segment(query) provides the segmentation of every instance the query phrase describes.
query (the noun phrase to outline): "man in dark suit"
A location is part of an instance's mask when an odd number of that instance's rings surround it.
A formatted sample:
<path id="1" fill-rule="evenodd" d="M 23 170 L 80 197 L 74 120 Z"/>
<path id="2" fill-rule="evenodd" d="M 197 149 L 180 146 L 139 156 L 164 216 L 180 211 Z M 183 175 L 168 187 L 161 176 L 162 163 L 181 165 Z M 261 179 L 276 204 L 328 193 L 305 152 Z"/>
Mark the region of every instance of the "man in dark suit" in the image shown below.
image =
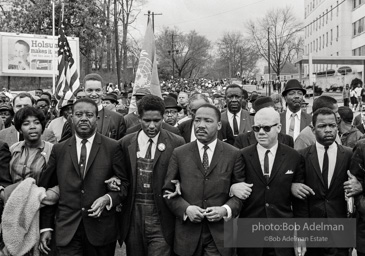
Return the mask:
<path id="1" fill-rule="evenodd" d="M 299 81 L 295 79 L 291 79 L 286 83 L 285 89 L 282 93 L 287 105 L 287 109 L 280 114 L 280 120 L 282 127 L 281 132 L 288 135 L 292 136 L 295 141 L 300 132 L 307 126 L 311 123 L 311 116 L 305 112 L 301 110 L 301 106 L 303 98 L 306 93 L 306 91 L 302 86 Z"/>
<path id="2" fill-rule="evenodd" d="M 45 172 L 40 177 L 39 185 L 48 188 L 58 185 L 60 196 L 59 203 L 54 206 L 47 206 L 41 209 L 40 225 L 41 235 L 40 250 L 44 253 L 49 252 L 49 245 L 52 230 L 55 230 L 55 239 L 60 255 L 105 256 L 114 255 L 115 247 L 118 236 L 118 218 L 115 207 L 120 204 L 126 199 L 129 183 L 128 174 L 124 172 L 121 159 L 122 153 L 117 142 L 98 133 L 97 128 L 97 106 L 94 101 L 86 98 L 74 102 L 72 119 L 75 127 L 75 135 L 65 141 L 54 146 Z M 120 178 L 121 183 L 119 192 L 109 192 L 105 182 L 113 176 Z"/>
<path id="3" fill-rule="evenodd" d="M 301 164 L 301 156 L 293 149 L 285 145 L 278 142 L 278 137 L 281 127 L 279 114 L 271 106 L 260 110 L 255 114 L 253 130 L 258 143 L 245 148 L 240 151 L 243 158 L 244 170 L 246 177 L 246 183 L 251 184 L 252 190 L 245 202 L 240 214 L 240 218 L 292 218 L 294 215 L 292 209 L 291 185 L 295 178 L 296 173 L 300 172 Z M 291 248 L 237 248 L 237 256 L 286 255 L 294 255 L 294 250 Z M 236 195 L 233 185 L 231 192 Z"/>
<path id="4" fill-rule="evenodd" d="M 233 254 L 233 249 L 224 247 L 224 219 L 228 220 L 237 216 L 243 203 L 236 197 L 229 197 L 230 186 L 234 183 L 244 181 L 244 173 L 242 169 L 242 161 L 239 150 L 217 139 L 218 131 L 221 127 L 220 118 L 220 112 L 215 106 L 208 104 L 203 104 L 196 112 L 194 119 L 195 136 L 197 140 L 175 149 L 172 155 L 165 180 L 164 191 L 175 192 L 175 187 L 171 180 L 179 180 L 181 184 L 181 195 L 166 200 L 167 205 L 176 217 L 175 224 L 174 252 L 178 255 L 184 256 L 217 255 L 229 256 Z"/>
<path id="5" fill-rule="evenodd" d="M 8 144 L 9 147 L 18 142 L 23 140 L 23 138 L 21 134 L 15 129 L 14 125 L 11 125 L 11 126 L 7 128 L 0 131 L 0 140 L 1 140 Z M 13 105 L 13 109 L 14 113 L 16 113 L 22 108 L 26 106 L 33 106 L 35 105 L 35 101 L 31 94 L 27 93 L 19 93 L 19 94 L 15 96 L 12 103 Z M 57 139 L 52 131 L 46 128 L 42 134 L 42 139 L 51 143 L 57 143 Z"/>
<path id="6" fill-rule="evenodd" d="M 314 194 L 309 195 L 304 199 L 299 199 L 295 200 L 294 207 L 297 217 L 306 218 L 347 218 L 347 205 L 345 197 L 345 191 L 348 196 L 354 195 L 354 189 L 348 181 L 348 178 L 357 179 L 348 172 L 352 155 L 352 149 L 337 144 L 335 141 L 337 134 L 337 123 L 335 114 L 330 108 L 321 108 L 314 112 L 312 119 L 313 127 L 313 132 L 316 138 L 316 143 L 306 148 L 299 151 L 305 162 L 305 169 L 300 169 L 297 177 L 297 181 L 305 184 L 313 190 Z M 308 248 L 306 255 L 339 255 L 348 256 L 348 248 Z"/>
<path id="7" fill-rule="evenodd" d="M 235 141 L 234 146 L 240 149 L 244 148 L 257 143 L 256 137 L 254 131 L 249 131 L 242 134 L 239 134 L 235 139 Z M 253 115 L 261 109 L 267 107 L 275 107 L 275 105 L 271 97 L 260 97 L 253 103 L 252 107 L 255 112 L 255 113 L 250 114 Z M 292 137 L 288 135 L 279 132 L 278 137 L 278 142 L 289 146 L 293 148 L 294 146 L 294 142 Z"/>
<path id="8" fill-rule="evenodd" d="M 183 122 L 183 123 L 179 124 L 178 126 L 180 133 L 180 135 L 184 138 L 186 143 L 188 143 L 196 140 L 196 135 L 195 137 L 193 122 L 196 110 L 201 106 L 204 104 L 210 103 L 208 99 L 205 95 L 201 94 L 195 94 L 190 97 L 189 102 L 188 108 L 190 112 L 190 114 L 192 118 Z M 233 145 L 234 141 L 234 138 L 232 130 L 229 125 L 227 121 L 222 120 L 221 123 L 222 124 L 217 136 L 219 140 L 221 140 L 229 144 Z"/>
<path id="9" fill-rule="evenodd" d="M 11 153 L 10 153 L 8 145 L 5 142 L 1 141 L 0 142 L 0 173 L 4 174 L 5 173 L 9 173 L 9 165 L 11 158 Z M 10 179 L 9 175 L 0 175 L 5 177 L 8 178 L 2 181 L 4 182 L 0 183 L 0 190 L 9 185 L 12 184 L 12 180 Z"/>
<path id="10" fill-rule="evenodd" d="M 84 90 L 86 94 L 86 96 L 95 101 L 98 107 L 98 120 L 97 124 L 98 132 L 103 135 L 115 140 L 119 140 L 124 136 L 126 131 L 126 127 L 124 119 L 122 115 L 117 112 L 110 111 L 102 106 L 103 88 L 103 80 L 101 76 L 95 73 L 92 73 L 85 76 L 83 82 L 84 86 Z"/>
<path id="11" fill-rule="evenodd" d="M 247 110 L 242 109 L 242 101 L 248 98 L 247 92 L 238 85 L 236 84 L 232 84 L 227 86 L 225 93 L 225 98 L 227 107 L 226 111 L 222 113 L 222 121 L 228 122 L 230 127 L 233 132 L 234 136 L 250 131 L 253 124 L 253 119 Z"/>
<path id="12" fill-rule="evenodd" d="M 159 97 L 152 95 L 146 95 L 138 104 L 138 114 L 140 118 L 139 131 L 128 135 L 119 141 L 123 153 L 122 162 L 123 170 L 129 173 L 131 178 L 131 186 L 127 202 L 123 206 L 121 220 L 121 233 L 120 244 L 126 242 L 127 256 L 141 256 L 148 255 L 165 256 L 170 256 L 172 251 L 174 232 L 175 217 L 167 207 L 161 195 L 169 161 L 174 149 L 184 144 L 183 138 L 162 129 L 163 119 L 163 115 L 165 110 L 164 103 Z M 150 148 L 150 143 L 149 139 L 153 140 Z"/>

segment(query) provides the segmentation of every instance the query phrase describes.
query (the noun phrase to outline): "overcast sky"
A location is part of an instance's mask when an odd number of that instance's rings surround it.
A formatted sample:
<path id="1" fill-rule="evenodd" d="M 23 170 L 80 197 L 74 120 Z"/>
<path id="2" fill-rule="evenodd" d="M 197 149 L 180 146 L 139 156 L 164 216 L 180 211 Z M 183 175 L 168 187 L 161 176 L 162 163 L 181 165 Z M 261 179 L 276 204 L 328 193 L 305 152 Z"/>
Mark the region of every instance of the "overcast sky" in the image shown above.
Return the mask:
<path id="1" fill-rule="evenodd" d="M 222 36 L 224 32 L 233 31 L 240 31 L 244 32 L 244 25 L 247 20 L 263 17 L 268 10 L 275 8 L 280 8 L 288 6 L 292 8 L 294 13 L 300 21 L 304 21 L 304 0 L 147 0 L 142 9 L 135 24 L 137 31 L 133 33 L 137 40 L 141 40 L 143 38 L 146 26 L 147 16 L 143 15 L 149 10 L 156 13 L 161 13 L 163 14 L 155 17 L 155 35 L 165 26 L 172 27 L 176 26 L 180 31 L 187 32 L 195 30 L 200 34 L 204 35 L 210 40 L 215 41 Z"/>

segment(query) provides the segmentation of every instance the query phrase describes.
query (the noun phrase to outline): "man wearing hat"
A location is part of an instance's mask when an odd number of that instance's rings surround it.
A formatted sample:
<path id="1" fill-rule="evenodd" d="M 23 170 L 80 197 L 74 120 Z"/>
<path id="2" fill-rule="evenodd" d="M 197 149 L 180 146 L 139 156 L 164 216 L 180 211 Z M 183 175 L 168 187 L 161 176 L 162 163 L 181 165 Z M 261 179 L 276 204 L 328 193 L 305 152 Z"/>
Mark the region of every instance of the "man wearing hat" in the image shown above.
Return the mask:
<path id="1" fill-rule="evenodd" d="M 12 117 L 13 117 L 13 112 L 11 106 L 8 104 L 1 104 L 0 107 L 0 130 L 4 129 L 10 126 Z"/>
<path id="2" fill-rule="evenodd" d="M 56 137 L 58 142 L 60 141 L 62 137 L 62 133 L 64 126 L 68 119 L 68 118 L 72 113 L 73 100 L 67 99 L 63 99 L 58 106 L 60 110 L 60 116 L 51 121 L 48 126 L 48 129 L 52 130 Z"/>
<path id="3" fill-rule="evenodd" d="M 110 109 L 108 110 L 116 112 L 116 105 L 118 104 L 117 95 L 114 93 L 107 93 L 102 99 L 102 104 L 105 109 Z"/>
<path id="4" fill-rule="evenodd" d="M 248 95 L 246 91 L 236 84 L 232 84 L 227 87 L 225 93 L 225 98 L 227 107 L 226 111 L 222 113 L 222 121 L 227 121 L 232 129 L 234 136 L 241 134 L 247 131 L 250 131 L 253 124 L 253 119 L 250 115 L 248 111 L 242 109 L 242 100 L 247 99 Z"/>
<path id="5" fill-rule="evenodd" d="M 165 99 L 164 97 L 165 110 L 164 117 L 164 122 L 169 124 L 170 125 L 177 127 L 177 123 L 178 113 L 179 112 L 182 110 L 182 107 L 178 105 L 177 106 L 177 101 L 172 97 L 166 97 Z"/>
<path id="6" fill-rule="evenodd" d="M 139 117 L 137 111 L 135 111 L 124 116 L 124 119 L 126 124 L 126 128 L 127 130 L 132 127 L 138 124 L 139 124 Z M 138 108 L 138 103 L 144 96 L 149 95 L 152 93 L 146 88 L 140 88 L 136 90 L 135 94 L 132 95 L 136 97 L 136 104 Z"/>
<path id="7" fill-rule="evenodd" d="M 117 140 L 121 139 L 125 135 L 126 127 L 124 119 L 122 115 L 116 112 L 111 111 L 103 107 L 102 103 L 103 87 L 103 83 L 104 85 L 103 79 L 100 75 L 95 73 L 92 73 L 85 76 L 83 81 L 84 89 L 87 97 L 95 101 L 98 107 L 97 131 L 101 134 L 110 138 Z"/>
<path id="8" fill-rule="evenodd" d="M 257 143 L 257 142 L 254 131 L 250 131 L 242 134 L 239 134 L 235 139 L 235 141 L 234 146 L 235 146 L 240 149 L 244 148 Z M 254 111 L 255 112 L 250 114 L 252 115 L 256 115 L 254 114 L 260 110 L 260 109 L 268 107 L 272 107 L 275 108 L 275 105 L 271 97 L 258 97 L 254 102 L 252 107 Z M 280 133 L 278 135 L 278 142 L 286 145 L 292 148 L 294 147 L 294 142 L 293 137 L 290 136 L 286 134 Z"/>
<path id="9" fill-rule="evenodd" d="M 24 140 L 23 135 L 21 134 L 16 130 L 14 125 L 11 125 L 11 126 L 7 128 L 0 131 L 0 140 L 8 144 L 9 148 L 10 147 L 17 142 Z M 33 106 L 35 105 L 35 101 L 31 94 L 27 93 L 20 93 L 14 97 L 12 102 L 14 114 L 22 108 L 28 106 Z M 58 142 L 53 132 L 45 127 L 45 129 L 42 134 L 42 140 L 44 140 L 54 144 L 54 143 Z"/>
<path id="10" fill-rule="evenodd" d="M 280 121 L 282 125 L 281 132 L 289 135 L 293 137 L 294 141 L 295 141 L 301 131 L 311 123 L 311 116 L 303 111 L 302 111 L 301 107 L 306 90 L 302 86 L 299 81 L 295 79 L 290 79 L 287 83 L 283 92 L 282 91 L 282 95 L 286 101 L 287 107 L 286 111 L 280 114 Z"/>

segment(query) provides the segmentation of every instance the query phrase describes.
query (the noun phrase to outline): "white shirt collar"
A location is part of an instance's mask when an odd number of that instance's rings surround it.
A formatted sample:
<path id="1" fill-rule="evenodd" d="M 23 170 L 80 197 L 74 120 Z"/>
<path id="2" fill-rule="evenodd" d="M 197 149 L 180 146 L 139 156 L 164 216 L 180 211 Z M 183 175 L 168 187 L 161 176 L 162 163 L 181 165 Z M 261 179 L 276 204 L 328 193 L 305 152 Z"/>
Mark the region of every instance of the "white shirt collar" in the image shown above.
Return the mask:
<path id="1" fill-rule="evenodd" d="M 91 143 L 92 146 L 96 133 L 96 131 L 91 137 L 87 138 L 87 141 Z M 75 134 L 76 140 L 77 145 L 81 145 L 81 143 L 83 139 L 77 136 L 76 132 Z"/>
<path id="2" fill-rule="evenodd" d="M 286 117 L 287 120 L 290 119 L 291 115 L 293 112 L 291 112 L 289 108 L 287 108 Z M 300 120 L 301 118 L 301 110 L 299 110 L 299 111 L 295 113 L 297 118 Z"/>
<path id="3" fill-rule="evenodd" d="M 324 146 L 316 141 L 315 143 L 317 151 L 319 150 L 324 151 L 325 151 L 325 150 Z M 333 150 L 336 146 L 337 148 L 337 146 L 336 142 L 334 142 L 329 146 L 328 150 Z"/>
<path id="4" fill-rule="evenodd" d="M 102 110 L 103 109 L 103 105 L 101 104 L 99 105 L 98 106 L 98 112 Z"/>
<path id="5" fill-rule="evenodd" d="M 147 144 L 150 138 L 150 136 L 149 138 L 143 130 L 141 130 L 139 134 L 139 138 L 140 140 L 144 145 Z M 151 138 L 153 142 L 153 144 L 157 145 L 158 140 L 160 133 L 160 131 L 155 137 Z"/>
<path id="6" fill-rule="evenodd" d="M 257 145 L 257 149 L 259 153 L 261 153 L 265 154 L 267 150 L 271 150 L 270 151 L 275 157 L 278 147 L 278 142 L 276 142 L 276 144 L 272 147 L 269 149 L 265 148 L 261 145 L 258 142 Z"/>
<path id="7" fill-rule="evenodd" d="M 210 147 L 208 148 L 214 152 L 217 142 L 217 137 L 216 139 L 207 145 L 208 146 Z M 201 150 L 203 149 L 204 145 L 203 143 L 199 142 L 199 140 L 195 140 L 197 141 L 198 149 Z"/>
<path id="8" fill-rule="evenodd" d="M 229 120 L 232 119 L 233 119 L 234 115 L 234 114 L 229 111 L 227 107 L 227 116 Z M 242 107 L 239 112 L 236 113 L 236 115 L 239 119 L 240 118 L 242 110 Z"/>

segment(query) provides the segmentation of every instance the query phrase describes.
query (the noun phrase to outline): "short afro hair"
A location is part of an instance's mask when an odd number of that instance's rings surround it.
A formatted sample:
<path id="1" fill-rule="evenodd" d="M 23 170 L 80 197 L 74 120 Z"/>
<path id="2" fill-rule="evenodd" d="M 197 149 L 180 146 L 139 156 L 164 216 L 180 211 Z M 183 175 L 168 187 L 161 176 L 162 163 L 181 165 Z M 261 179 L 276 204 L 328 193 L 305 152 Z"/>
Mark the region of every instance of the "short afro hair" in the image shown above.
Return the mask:
<path id="1" fill-rule="evenodd" d="M 42 128 L 42 134 L 45 129 L 46 123 L 46 119 L 44 114 L 41 110 L 34 107 L 27 106 L 27 107 L 22 108 L 18 111 L 17 112 L 14 117 L 14 125 L 17 131 L 19 132 L 21 131 L 21 127 L 24 122 L 27 118 L 31 116 L 35 117 L 40 121 Z"/>
<path id="2" fill-rule="evenodd" d="M 138 103 L 138 113 L 141 118 L 143 114 L 143 113 L 147 111 L 158 111 L 162 114 L 160 115 L 164 115 L 165 111 L 165 107 L 164 102 L 160 97 L 153 95 L 145 95 Z"/>
<path id="3" fill-rule="evenodd" d="M 335 117 L 335 121 L 337 119 L 335 114 L 331 109 L 327 107 L 322 107 L 324 108 L 320 108 L 316 110 L 313 114 L 312 119 L 312 123 L 314 127 L 316 124 L 318 115 L 333 115 Z"/>

